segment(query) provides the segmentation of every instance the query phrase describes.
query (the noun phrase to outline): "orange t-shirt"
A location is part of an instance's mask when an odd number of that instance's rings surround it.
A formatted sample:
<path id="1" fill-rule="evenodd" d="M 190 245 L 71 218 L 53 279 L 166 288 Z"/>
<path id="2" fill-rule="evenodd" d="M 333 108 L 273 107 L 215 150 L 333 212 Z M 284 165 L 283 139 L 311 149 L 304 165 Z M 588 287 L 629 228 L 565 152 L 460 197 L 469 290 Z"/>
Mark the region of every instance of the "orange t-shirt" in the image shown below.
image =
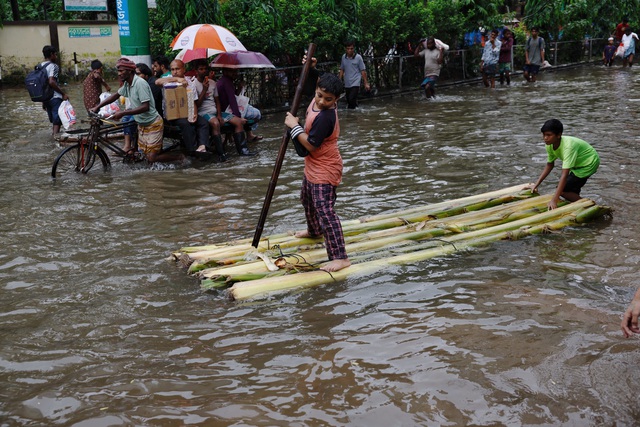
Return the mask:
<path id="1" fill-rule="evenodd" d="M 333 131 L 328 137 L 324 139 L 319 147 L 304 158 L 305 162 L 304 172 L 308 181 L 314 184 L 330 184 L 337 187 L 340 183 L 342 178 L 343 162 L 338 147 L 338 140 L 340 129 L 337 113 L 337 109 L 333 109 L 336 119 Z M 307 109 L 304 129 L 308 136 L 314 121 L 321 111 L 315 108 L 315 103 L 313 100 Z"/>

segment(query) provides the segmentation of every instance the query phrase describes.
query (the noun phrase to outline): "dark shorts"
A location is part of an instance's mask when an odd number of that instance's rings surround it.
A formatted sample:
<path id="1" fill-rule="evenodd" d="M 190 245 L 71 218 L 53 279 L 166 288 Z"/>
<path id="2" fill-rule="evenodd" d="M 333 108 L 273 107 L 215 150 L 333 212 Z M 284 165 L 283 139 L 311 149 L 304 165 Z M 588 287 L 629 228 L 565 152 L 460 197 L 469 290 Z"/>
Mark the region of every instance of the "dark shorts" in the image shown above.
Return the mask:
<path id="1" fill-rule="evenodd" d="M 493 76 L 497 73 L 498 69 L 498 65 L 496 64 L 492 64 L 490 65 L 484 65 L 483 68 L 483 74 L 487 75 L 488 76 Z"/>
<path id="2" fill-rule="evenodd" d="M 128 126 L 125 126 L 123 130 L 124 135 L 131 135 L 135 134 L 137 130 L 137 126 L 132 115 L 126 115 L 128 116 L 123 116 L 121 119 L 121 123 L 124 124 L 128 124 Z"/>
<path id="3" fill-rule="evenodd" d="M 524 71 L 529 73 L 531 75 L 537 75 L 539 71 L 540 67 L 539 65 L 527 64 L 525 64 L 523 68 Z"/>
<path id="4" fill-rule="evenodd" d="M 64 99 L 55 97 L 44 103 L 48 116 L 50 122 L 54 125 L 62 125 L 62 122 L 59 116 L 58 112 L 59 108 Z"/>
<path id="5" fill-rule="evenodd" d="M 589 177 L 581 178 L 578 177 L 571 172 L 568 177 L 567 181 L 563 190 L 563 192 L 568 192 L 575 193 L 579 195 L 581 191 L 581 189 L 586 183 Z"/>

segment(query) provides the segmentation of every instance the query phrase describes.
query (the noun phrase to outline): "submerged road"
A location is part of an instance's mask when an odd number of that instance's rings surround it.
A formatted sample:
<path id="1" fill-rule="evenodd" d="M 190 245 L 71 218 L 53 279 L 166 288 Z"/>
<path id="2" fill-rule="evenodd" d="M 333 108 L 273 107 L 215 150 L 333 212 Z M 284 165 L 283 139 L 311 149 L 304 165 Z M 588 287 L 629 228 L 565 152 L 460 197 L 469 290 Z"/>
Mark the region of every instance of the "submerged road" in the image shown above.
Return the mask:
<path id="1" fill-rule="evenodd" d="M 612 219 L 518 241 L 500 242 L 479 249 L 256 302 L 233 303 L 220 294 L 202 294 L 197 281 L 165 258 L 180 247 L 253 236 L 282 134 L 284 115 L 268 115 L 260 127 L 259 157 L 240 158 L 230 152 L 230 162 L 153 170 L 117 165 L 109 172 L 52 181 L 48 174 L 59 148 L 48 136 L 47 115 L 27 98 L 24 88 L 0 90 L 1 233 L 0 270 L 0 424 L 8 426 L 181 426 L 188 425 L 348 426 L 500 425 L 555 426 L 636 425 L 639 418 L 640 340 L 623 338 L 617 324 L 638 285 L 640 186 L 638 70 L 595 66 L 543 74 L 536 85 L 524 84 L 517 78 L 512 86 L 486 90 L 480 84 L 441 88 L 437 99 L 428 101 L 418 92 L 400 97 L 368 100 L 356 111 L 340 110 L 341 148 L 345 163 L 344 181 L 338 192 L 337 210 L 342 220 L 457 198 L 536 180 L 546 160 L 539 127 L 548 117 L 563 120 L 566 133 L 590 141 L 602 157 L 600 171 L 584 186 L 583 195 L 615 209 Z M 301 228 L 305 220 L 298 198 L 303 163 L 292 151 L 284 163 L 263 235 Z M 543 193 L 552 192 L 559 175 L 559 165 L 540 188 Z M 81 86 L 69 87 L 72 102 L 81 107 Z"/>

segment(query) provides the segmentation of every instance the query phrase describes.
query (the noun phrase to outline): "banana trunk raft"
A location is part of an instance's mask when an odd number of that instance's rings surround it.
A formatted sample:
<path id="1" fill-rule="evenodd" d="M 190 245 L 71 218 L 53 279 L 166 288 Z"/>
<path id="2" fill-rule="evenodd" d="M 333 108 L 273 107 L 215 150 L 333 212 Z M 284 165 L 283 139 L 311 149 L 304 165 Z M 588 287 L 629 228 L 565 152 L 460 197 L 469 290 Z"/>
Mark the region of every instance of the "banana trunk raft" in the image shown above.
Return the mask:
<path id="1" fill-rule="evenodd" d="M 413 263 L 436 257 L 466 250 L 498 240 L 514 240 L 535 234 L 547 233 L 569 226 L 575 226 L 611 214 L 611 207 L 598 205 L 590 199 L 582 199 L 573 203 L 561 203 L 557 209 L 549 211 L 546 207 L 553 195 L 538 195 L 524 189 L 525 184 L 444 202 L 414 207 L 406 210 L 361 218 L 342 222 L 347 252 L 352 265 L 340 271 L 328 273 L 318 269 L 328 261 L 322 238 L 296 238 L 293 232 L 264 237 L 256 249 L 251 244 L 252 238 L 204 246 L 184 247 L 172 254 L 172 258 L 188 268 L 188 273 L 200 278 L 202 290 L 226 289 L 230 297 L 237 300 L 266 297 L 276 292 L 315 286 L 345 279 L 354 274 L 371 274 L 388 266 Z"/>

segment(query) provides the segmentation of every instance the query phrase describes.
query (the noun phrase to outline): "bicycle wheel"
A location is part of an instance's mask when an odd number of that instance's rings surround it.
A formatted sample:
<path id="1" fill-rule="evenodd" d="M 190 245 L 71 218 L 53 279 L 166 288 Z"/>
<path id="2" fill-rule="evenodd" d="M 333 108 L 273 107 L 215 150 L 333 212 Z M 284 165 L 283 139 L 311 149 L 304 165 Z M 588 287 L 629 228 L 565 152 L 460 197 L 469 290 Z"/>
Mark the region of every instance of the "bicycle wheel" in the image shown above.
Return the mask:
<path id="1" fill-rule="evenodd" d="M 51 174 L 52 178 L 56 178 L 73 173 L 87 173 L 94 165 L 97 156 L 101 160 L 103 170 L 108 169 L 110 162 L 106 153 L 98 146 L 95 150 L 86 144 L 75 144 L 64 149 L 56 158 L 53 165 Z"/>

